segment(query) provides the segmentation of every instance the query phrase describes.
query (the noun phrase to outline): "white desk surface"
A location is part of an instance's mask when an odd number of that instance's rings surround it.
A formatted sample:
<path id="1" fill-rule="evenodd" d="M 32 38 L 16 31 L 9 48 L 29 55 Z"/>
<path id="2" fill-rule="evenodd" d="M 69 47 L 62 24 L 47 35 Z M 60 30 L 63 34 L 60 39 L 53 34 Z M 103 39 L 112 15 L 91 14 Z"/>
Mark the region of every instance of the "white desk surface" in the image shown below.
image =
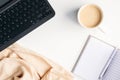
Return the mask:
<path id="1" fill-rule="evenodd" d="M 71 71 L 78 57 L 79 54 L 80 56 L 80 52 L 89 34 L 90 34 L 99 38 L 115 46 L 120 45 L 120 4 L 120 0 L 47 0 L 50 2 L 54 9 L 56 13 L 55 17 L 41 26 L 36 29 L 17 42 L 18 43 L 43 55 L 56 62 L 64 67 L 68 70 Z M 77 22 L 76 15 L 77 15 L 77 11 L 80 7 L 82 5 L 87 3 L 93 3 L 97 4 L 102 8 L 104 15 L 103 21 L 99 27 L 100 27 L 106 32 L 104 33 L 100 32 L 98 29 L 94 29 L 88 30 L 81 27 Z"/>

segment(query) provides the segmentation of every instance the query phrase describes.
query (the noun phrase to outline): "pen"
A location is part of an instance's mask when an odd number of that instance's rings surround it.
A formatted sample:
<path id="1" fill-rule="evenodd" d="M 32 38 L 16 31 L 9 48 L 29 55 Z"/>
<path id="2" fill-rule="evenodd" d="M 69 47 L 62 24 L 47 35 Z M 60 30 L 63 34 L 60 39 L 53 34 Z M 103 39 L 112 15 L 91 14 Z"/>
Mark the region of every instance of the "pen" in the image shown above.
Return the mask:
<path id="1" fill-rule="evenodd" d="M 111 62 L 116 54 L 116 53 L 118 49 L 116 47 L 115 49 L 108 60 L 106 64 L 99 77 L 99 80 L 102 80 L 104 75 L 105 75 L 106 70 L 107 70 L 110 65 Z"/>

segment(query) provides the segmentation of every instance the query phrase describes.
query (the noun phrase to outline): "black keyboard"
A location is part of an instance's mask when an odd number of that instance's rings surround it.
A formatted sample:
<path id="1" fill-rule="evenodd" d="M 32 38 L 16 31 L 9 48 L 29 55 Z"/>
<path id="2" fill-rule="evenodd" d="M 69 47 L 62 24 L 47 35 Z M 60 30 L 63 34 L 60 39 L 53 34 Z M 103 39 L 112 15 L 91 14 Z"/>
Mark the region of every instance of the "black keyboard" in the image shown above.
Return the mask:
<path id="1" fill-rule="evenodd" d="M 9 1 L 5 3 L 5 5 L 0 6 L 1 10 L 0 8 L 0 51 L 4 49 L 22 37 L 37 27 L 45 22 L 51 18 L 55 15 L 55 13 L 51 6 L 50 5 L 47 0 L 7 0 Z"/>

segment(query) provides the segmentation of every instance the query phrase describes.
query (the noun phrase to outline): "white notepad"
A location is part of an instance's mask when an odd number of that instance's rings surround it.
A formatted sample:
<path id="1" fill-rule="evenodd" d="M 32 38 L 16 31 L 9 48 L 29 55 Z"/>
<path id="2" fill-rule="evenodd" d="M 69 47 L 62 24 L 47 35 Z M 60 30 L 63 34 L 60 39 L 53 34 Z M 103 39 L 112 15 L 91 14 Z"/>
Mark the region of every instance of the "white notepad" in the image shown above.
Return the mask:
<path id="1" fill-rule="evenodd" d="M 73 72 L 75 75 L 83 77 L 85 80 L 98 80 L 101 73 L 101 72 L 105 66 L 105 65 L 115 49 L 116 48 L 104 42 L 93 37 L 89 37 L 88 41 L 87 41 L 85 46 L 80 56 L 79 55 L 79 59 L 78 59 L 76 64 L 73 70 Z"/>

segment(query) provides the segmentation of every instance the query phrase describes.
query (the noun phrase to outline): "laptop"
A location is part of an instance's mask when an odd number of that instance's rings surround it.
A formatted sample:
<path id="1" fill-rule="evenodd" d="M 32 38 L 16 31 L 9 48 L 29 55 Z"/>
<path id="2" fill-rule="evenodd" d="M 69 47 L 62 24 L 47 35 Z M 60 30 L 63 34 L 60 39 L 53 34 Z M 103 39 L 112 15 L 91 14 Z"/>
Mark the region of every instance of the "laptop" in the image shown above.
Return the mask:
<path id="1" fill-rule="evenodd" d="M 45 22 L 52 18 L 55 14 L 55 12 L 47 0 L 0 0 L 0 51 L 1 51 L 9 46 L 33 30 Z"/>

